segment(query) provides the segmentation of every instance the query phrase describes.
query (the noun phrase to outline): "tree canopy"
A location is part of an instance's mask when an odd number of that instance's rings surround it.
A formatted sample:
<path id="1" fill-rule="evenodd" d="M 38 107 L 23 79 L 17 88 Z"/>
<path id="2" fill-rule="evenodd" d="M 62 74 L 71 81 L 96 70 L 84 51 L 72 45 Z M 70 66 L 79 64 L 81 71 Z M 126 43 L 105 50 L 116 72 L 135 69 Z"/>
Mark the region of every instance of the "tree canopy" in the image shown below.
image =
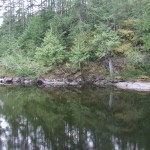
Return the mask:
<path id="1" fill-rule="evenodd" d="M 149 61 L 150 41 L 150 3 L 146 0 L 78 0 L 42 0 L 37 2 L 34 0 L 2 0 L 0 7 L 3 14 L 3 22 L 0 28 L 0 56 L 1 64 L 8 70 L 15 72 L 18 68 L 9 69 L 12 67 L 12 60 L 17 58 L 14 54 L 17 53 L 21 59 L 18 65 L 23 64 L 27 67 L 29 62 L 34 65 L 42 67 L 50 67 L 54 65 L 61 65 L 65 63 L 69 63 L 73 66 L 81 67 L 85 62 L 101 60 L 103 58 L 125 58 L 127 68 L 137 69 L 141 72 L 149 75 L 150 65 Z M 10 57 L 7 57 L 8 53 Z M 5 63 L 10 61 L 11 63 Z M 20 73 L 24 75 L 24 72 Z"/>

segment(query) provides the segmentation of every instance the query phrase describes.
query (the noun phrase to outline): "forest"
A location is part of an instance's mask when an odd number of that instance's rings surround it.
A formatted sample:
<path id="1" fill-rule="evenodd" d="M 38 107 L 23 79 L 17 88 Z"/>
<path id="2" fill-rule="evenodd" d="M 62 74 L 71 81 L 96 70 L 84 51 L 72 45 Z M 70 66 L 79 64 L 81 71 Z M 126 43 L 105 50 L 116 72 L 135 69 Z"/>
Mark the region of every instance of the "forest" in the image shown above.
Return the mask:
<path id="1" fill-rule="evenodd" d="M 114 76 L 133 77 L 138 77 L 142 76 L 146 77 L 150 75 L 150 0 L 41 0 L 37 2 L 36 0 L 1 0 L 0 11 L 3 11 L 3 22 L 0 28 L 0 74 L 5 75 L 24 76 L 39 77 L 50 72 L 53 69 L 57 68 L 63 72 L 64 76 L 68 76 L 68 74 L 74 70 L 77 70 L 81 73 L 77 75 L 84 74 L 90 68 L 90 74 L 96 74 L 97 68 L 100 67 L 100 73 L 109 78 Z"/>

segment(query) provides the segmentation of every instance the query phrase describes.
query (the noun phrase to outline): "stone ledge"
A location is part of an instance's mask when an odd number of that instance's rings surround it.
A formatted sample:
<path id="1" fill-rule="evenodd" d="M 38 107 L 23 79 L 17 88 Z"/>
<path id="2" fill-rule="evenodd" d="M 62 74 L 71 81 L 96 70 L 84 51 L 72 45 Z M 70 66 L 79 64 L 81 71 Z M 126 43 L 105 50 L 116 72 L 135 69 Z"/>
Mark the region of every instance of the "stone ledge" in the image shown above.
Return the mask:
<path id="1" fill-rule="evenodd" d="M 130 82 L 119 82 L 114 84 L 117 88 L 126 89 L 134 90 L 139 91 L 146 91 L 150 92 L 150 82 L 143 82 L 137 81 L 133 82 L 129 81 Z"/>

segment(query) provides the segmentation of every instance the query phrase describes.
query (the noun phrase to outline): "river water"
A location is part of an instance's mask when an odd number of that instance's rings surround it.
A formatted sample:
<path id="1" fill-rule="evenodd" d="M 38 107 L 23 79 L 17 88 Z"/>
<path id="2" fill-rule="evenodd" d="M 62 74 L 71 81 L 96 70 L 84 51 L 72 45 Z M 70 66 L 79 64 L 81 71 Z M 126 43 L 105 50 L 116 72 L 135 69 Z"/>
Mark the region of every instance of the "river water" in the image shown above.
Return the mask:
<path id="1" fill-rule="evenodd" d="M 64 88 L 44 88 L 11 86 L 9 87 L 0 87 L 0 150 L 150 150 L 150 93 L 120 90 L 112 88 L 106 89 L 78 89 L 74 88 L 70 89 Z"/>

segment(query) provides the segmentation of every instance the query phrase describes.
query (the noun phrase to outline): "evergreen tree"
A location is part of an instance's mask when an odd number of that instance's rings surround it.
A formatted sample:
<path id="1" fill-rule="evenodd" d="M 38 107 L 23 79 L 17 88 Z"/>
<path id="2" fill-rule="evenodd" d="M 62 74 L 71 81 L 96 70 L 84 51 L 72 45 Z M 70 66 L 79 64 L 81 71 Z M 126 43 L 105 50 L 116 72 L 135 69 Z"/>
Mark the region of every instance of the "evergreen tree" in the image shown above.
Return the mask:
<path id="1" fill-rule="evenodd" d="M 51 66 L 52 65 L 61 63 L 65 60 L 66 56 L 66 53 L 63 46 L 61 45 L 59 41 L 55 35 L 54 36 L 51 30 L 47 32 L 46 33 L 46 34 L 42 44 L 41 43 L 41 47 L 36 49 L 36 51 L 35 58 L 42 63 L 47 66 Z"/>

